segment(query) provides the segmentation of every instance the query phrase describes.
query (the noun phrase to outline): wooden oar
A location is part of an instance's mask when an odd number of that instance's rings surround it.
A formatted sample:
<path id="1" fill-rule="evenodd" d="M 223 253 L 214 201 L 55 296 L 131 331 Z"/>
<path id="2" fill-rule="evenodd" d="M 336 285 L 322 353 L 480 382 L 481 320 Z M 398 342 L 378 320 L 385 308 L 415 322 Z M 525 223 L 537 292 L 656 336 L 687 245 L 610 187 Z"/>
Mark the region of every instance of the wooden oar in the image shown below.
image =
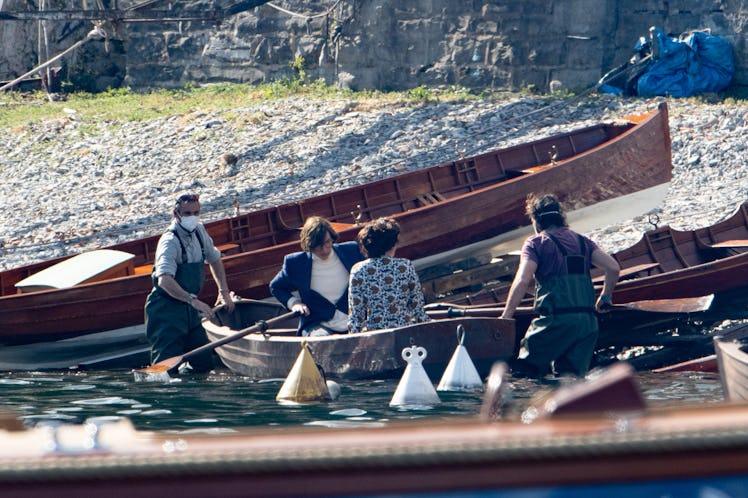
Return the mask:
<path id="1" fill-rule="evenodd" d="M 616 310 L 630 310 L 663 313 L 691 313 L 709 310 L 714 297 L 712 293 L 710 295 L 697 297 L 654 300 L 644 300 L 627 303 L 610 305 L 605 309 Z M 466 316 L 485 317 L 499 316 L 504 311 L 504 307 L 474 307 L 454 305 L 447 303 L 434 303 L 426 312 L 432 318 L 450 318 Z M 517 312 L 521 314 L 534 312 L 532 308 L 526 307 L 518 307 Z"/>
<path id="2" fill-rule="evenodd" d="M 237 340 L 251 333 L 258 331 L 264 331 L 271 325 L 282 322 L 298 314 L 297 312 L 289 312 L 267 320 L 260 321 L 231 335 L 219 340 L 211 342 L 181 355 L 165 359 L 146 368 L 134 370 L 135 375 L 158 375 L 166 372 L 177 366 L 189 358 L 194 356 L 214 349 L 223 345 Z"/>
<path id="3" fill-rule="evenodd" d="M 689 313 L 705 311 L 709 309 L 714 298 L 713 294 L 703 296 L 686 298 L 678 298 L 654 300 L 644 300 L 627 303 L 610 305 L 612 310 L 619 309 L 626 309 L 649 312 L 670 313 Z"/>

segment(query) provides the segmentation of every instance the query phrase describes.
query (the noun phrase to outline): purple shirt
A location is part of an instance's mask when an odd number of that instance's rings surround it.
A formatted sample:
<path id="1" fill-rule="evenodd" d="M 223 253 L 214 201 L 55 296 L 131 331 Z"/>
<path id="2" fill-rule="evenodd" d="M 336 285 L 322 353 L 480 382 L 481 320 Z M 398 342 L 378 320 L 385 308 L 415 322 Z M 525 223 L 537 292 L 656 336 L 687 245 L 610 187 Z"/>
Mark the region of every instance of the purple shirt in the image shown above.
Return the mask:
<path id="1" fill-rule="evenodd" d="M 564 266 L 563 255 L 551 239 L 546 235 L 546 231 L 554 236 L 558 242 L 562 245 L 569 255 L 581 253 L 578 234 L 566 227 L 549 229 L 526 239 L 521 251 L 521 257 L 537 262 L 538 267 L 535 273 L 536 278 L 542 278 L 548 276 L 561 274 Z M 598 247 L 592 240 L 583 236 L 585 241 L 586 259 L 588 263 L 588 271 L 591 264 L 591 255 Z"/>

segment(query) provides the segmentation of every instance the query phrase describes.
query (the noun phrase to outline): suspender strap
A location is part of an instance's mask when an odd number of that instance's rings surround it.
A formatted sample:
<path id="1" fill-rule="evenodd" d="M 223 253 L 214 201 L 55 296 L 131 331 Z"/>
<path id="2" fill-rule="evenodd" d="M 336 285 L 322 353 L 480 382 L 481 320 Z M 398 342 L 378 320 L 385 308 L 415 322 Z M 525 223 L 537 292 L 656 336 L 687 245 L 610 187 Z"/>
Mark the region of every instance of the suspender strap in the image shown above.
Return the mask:
<path id="1" fill-rule="evenodd" d="M 182 258 L 182 263 L 187 263 L 187 255 L 185 246 L 182 240 L 175 229 L 170 230 L 174 235 L 178 241 L 180 245 Z M 202 255 L 202 259 L 204 262 L 206 258 L 204 244 L 201 236 L 198 230 L 195 233 L 201 248 Z"/>
<path id="2" fill-rule="evenodd" d="M 548 232 L 544 232 L 549 238 L 557 247 L 564 257 L 569 256 L 568 252 L 559 241 L 558 239 Z M 580 255 L 585 255 L 586 244 L 583 237 L 579 234 L 577 234 L 580 246 Z"/>

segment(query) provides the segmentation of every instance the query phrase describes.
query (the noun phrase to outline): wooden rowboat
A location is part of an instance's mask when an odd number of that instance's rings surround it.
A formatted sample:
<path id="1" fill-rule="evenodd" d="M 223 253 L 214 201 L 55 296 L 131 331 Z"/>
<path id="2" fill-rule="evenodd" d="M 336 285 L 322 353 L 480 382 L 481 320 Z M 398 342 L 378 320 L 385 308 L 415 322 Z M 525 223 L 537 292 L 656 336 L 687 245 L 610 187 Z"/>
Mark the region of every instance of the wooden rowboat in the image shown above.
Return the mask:
<path id="1" fill-rule="evenodd" d="M 614 291 L 613 302 L 620 303 L 648 300 L 688 298 L 714 294 L 718 300 L 736 293 L 748 285 L 748 200 L 737 207 L 732 215 L 710 226 L 690 231 L 682 231 L 666 226 L 647 231 L 637 243 L 612 255 L 621 265 L 620 279 Z M 420 272 L 421 281 L 445 293 L 442 300 L 461 305 L 496 305 L 504 302 L 517 265 L 516 258 L 511 256 L 483 259 L 477 256 L 469 260 L 452 275 L 453 268 L 446 264 L 446 271 L 439 272 L 437 266 Z M 453 290 L 458 285 L 468 285 L 479 280 L 489 282 L 478 290 L 463 292 Z M 593 280 L 599 290 L 602 286 L 603 277 L 593 269 Z M 471 278 L 472 273 L 478 275 L 479 279 Z"/>
<path id="2" fill-rule="evenodd" d="M 664 104 L 649 114 L 588 127 L 523 144 L 493 151 L 291 203 L 239 215 L 205 224 L 212 238 L 225 255 L 223 259 L 230 288 L 243 297 L 260 299 L 269 296 L 268 283 L 282 264 L 283 256 L 298 249 L 298 229 L 309 215 L 322 215 L 335 223 L 342 240 L 354 240 L 361 223 L 384 215 L 396 218 L 404 229 L 397 254 L 412 259 L 428 257 L 505 234 L 513 238 L 530 227 L 523 211 L 527 193 L 553 191 L 573 214 L 609 211 L 613 202 L 647 210 L 653 207 L 645 202 L 659 201 L 671 179 L 671 163 L 667 108 Z M 107 272 L 61 287 L 45 286 L 45 282 L 35 281 L 32 289 L 18 284 L 64 259 L 60 258 L 1 272 L 0 344 L 15 344 L 51 340 L 142 324 L 144 300 L 151 288 L 150 272 L 158 235 L 109 247 L 135 256 L 118 266 L 119 276 Z M 209 278 L 200 298 L 211 302 L 216 296 L 215 285 Z"/>
<path id="3" fill-rule="evenodd" d="M 642 357 L 637 363 L 637 369 L 652 369 L 704 356 L 711 347 L 711 338 L 701 331 L 727 319 L 739 320 L 748 317 L 748 201 L 738 206 L 732 215 L 710 226 L 690 231 L 680 231 L 666 225 L 646 232 L 636 244 L 613 255 L 621 267 L 621 277 L 614 291 L 613 302 L 620 304 L 653 300 L 670 300 L 691 299 L 713 294 L 714 299 L 709 308 L 695 314 L 682 312 L 664 313 L 631 312 L 600 315 L 601 336 L 599 348 L 613 348 L 608 352 L 614 356 L 623 348 L 635 346 L 652 346 L 665 347 L 657 359 L 650 357 L 646 363 Z M 423 282 L 433 299 L 469 309 L 492 308 L 499 309 L 503 306 L 517 263 L 512 257 L 482 259 L 475 256 L 451 275 L 452 266 L 444 265 L 445 272 L 439 273 L 435 267 L 421 272 Z M 517 315 L 517 332 L 526 328 L 533 314 Z M 480 289 L 459 290 L 458 286 L 480 284 Z M 596 288 L 601 289 L 602 276 L 595 276 Z M 523 304 L 530 305 L 533 298 L 528 295 Z M 440 297 L 434 290 L 444 292 Z M 481 279 L 491 282 L 479 284 Z"/>
<path id="4" fill-rule="evenodd" d="M 562 498 L 585 496 L 721 496 L 746 496 L 748 482 L 748 405 L 721 403 L 656 408 L 610 407 L 584 388 L 575 393 L 559 391 L 532 416 L 488 422 L 474 416 L 428 421 L 420 418 L 363 429 L 359 426 L 332 429 L 321 427 L 276 427 L 248 428 L 225 433 L 135 431 L 126 419 L 108 422 L 92 420 L 84 425 L 47 426 L 24 430 L 21 422 L 8 417 L 7 428 L 0 428 L 0 488 L 6 496 L 178 496 L 186 498 L 226 497 L 359 496 L 499 496 L 508 498 L 543 496 Z"/>
<path id="5" fill-rule="evenodd" d="M 313 357 L 328 378 L 348 380 L 394 378 L 401 376 L 407 364 L 402 357 L 402 349 L 415 345 L 424 347 L 428 353 L 422 364 L 428 374 L 437 379 L 441 376 L 460 341 L 458 325 L 464 329 L 464 345 L 479 372 L 485 376 L 494 362 L 501 359 L 507 360 L 514 355 L 515 335 L 513 320 L 498 320 L 494 318 L 457 318 L 431 321 L 404 327 L 321 337 L 296 337 L 296 324 L 290 321 L 287 328 L 275 328 L 262 333 L 253 333 L 216 349 L 223 363 L 234 372 L 252 379 L 286 378 L 299 354 L 302 342 L 307 342 Z M 213 319 L 203 321 L 210 341 L 218 341 L 254 324 L 259 319 L 265 319 L 282 314 L 285 310 L 282 306 L 250 300 L 239 300 L 234 312 L 229 314 L 222 308 L 218 310 Z"/>
<path id="6" fill-rule="evenodd" d="M 748 326 L 744 326 L 737 331 L 714 338 L 714 348 L 725 398 L 730 401 L 743 402 L 748 401 L 748 354 L 745 350 L 746 346 L 744 339 L 748 338 Z"/>

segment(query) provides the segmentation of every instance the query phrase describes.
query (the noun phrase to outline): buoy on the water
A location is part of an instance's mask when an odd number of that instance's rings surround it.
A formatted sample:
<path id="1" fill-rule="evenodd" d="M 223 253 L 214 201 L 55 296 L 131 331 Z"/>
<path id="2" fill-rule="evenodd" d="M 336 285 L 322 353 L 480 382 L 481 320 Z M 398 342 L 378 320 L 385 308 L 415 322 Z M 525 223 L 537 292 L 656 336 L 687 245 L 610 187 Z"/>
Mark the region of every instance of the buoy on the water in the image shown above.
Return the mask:
<path id="1" fill-rule="evenodd" d="M 336 401 L 340 395 L 341 391 L 341 387 L 337 382 L 330 380 L 326 380 L 326 384 L 331 399 Z"/>
<path id="2" fill-rule="evenodd" d="M 404 348 L 401 354 L 403 358 L 408 364 L 402 377 L 391 400 L 390 406 L 428 406 L 440 403 L 440 399 L 428 375 L 422 366 L 422 362 L 427 356 L 426 348 L 415 346 Z"/>
<path id="3" fill-rule="evenodd" d="M 483 382 L 464 344 L 465 332 L 463 325 L 461 324 L 457 326 L 458 345 L 437 387 L 437 391 L 470 391 L 483 389 Z"/>
<path id="4" fill-rule="evenodd" d="M 307 341 L 303 341 L 301 345 L 301 350 L 299 355 L 276 397 L 277 401 L 306 402 L 329 400 L 331 398 L 327 385 L 320 372 L 309 350 Z"/>

